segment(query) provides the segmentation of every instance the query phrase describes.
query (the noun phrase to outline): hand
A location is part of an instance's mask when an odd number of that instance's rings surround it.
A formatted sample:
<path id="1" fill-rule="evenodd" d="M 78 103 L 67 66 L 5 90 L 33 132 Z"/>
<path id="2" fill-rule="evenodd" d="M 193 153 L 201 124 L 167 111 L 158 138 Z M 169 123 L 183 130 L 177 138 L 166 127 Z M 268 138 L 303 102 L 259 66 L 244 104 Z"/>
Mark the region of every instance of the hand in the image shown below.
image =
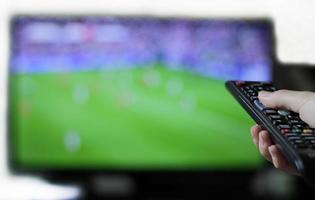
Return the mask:
<path id="1" fill-rule="evenodd" d="M 299 113 L 301 119 L 307 123 L 312 127 L 315 127 L 315 93 L 309 92 L 301 92 L 285 90 L 280 90 L 273 92 L 267 92 L 263 91 L 259 93 L 258 98 L 266 107 L 290 110 Z M 279 148 L 275 145 L 273 143 L 268 132 L 262 129 L 259 125 L 254 125 L 251 129 L 253 140 L 255 144 L 259 149 L 260 153 L 277 168 L 288 172 L 294 174 L 298 175 L 298 173 L 294 166 L 287 161 L 281 152 Z"/>

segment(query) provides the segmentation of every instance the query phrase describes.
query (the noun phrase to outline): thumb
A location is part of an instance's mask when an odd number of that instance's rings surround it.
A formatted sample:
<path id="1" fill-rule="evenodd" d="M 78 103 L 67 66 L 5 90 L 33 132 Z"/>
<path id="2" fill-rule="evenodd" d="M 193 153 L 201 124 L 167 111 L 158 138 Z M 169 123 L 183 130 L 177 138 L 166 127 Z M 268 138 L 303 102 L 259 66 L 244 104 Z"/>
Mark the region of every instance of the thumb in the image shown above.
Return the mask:
<path id="1" fill-rule="evenodd" d="M 259 100 L 267 107 L 274 108 L 280 108 L 290 110 L 295 112 L 300 113 L 300 109 L 304 106 L 303 105 L 314 95 L 310 92 L 293 91 L 287 90 L 277 90 L 279 91 L 272 92 L 260 91 L 258 95 Z"/>

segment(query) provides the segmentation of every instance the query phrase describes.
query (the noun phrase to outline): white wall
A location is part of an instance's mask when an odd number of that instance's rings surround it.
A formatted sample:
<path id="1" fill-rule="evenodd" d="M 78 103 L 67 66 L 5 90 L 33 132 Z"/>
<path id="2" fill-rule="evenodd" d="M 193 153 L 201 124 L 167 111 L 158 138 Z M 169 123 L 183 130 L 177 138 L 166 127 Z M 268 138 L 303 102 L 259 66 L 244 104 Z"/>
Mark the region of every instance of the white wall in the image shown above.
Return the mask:
<path id="1" fill-rule="evenodd" d="M 101 14 L 111 13 L 116 14 L 144 14 L 167 15 L 204 16 L 215 17 L 225 16 L 226 17 L 258 17 L 263 16 L 272 17 L 275 21 L 276 33 L 278 45 L 277 53 L 280 60 L 284 62 L 306 62 L 315 64 L 315 12 L 313 12 L 315 5 L 315 0 L 217 0 L 213 1 L 209 0 L 114 0 L 4 0 L 0 0 L 0 99 L 0 178 L 7 175 L 5 160 L 6 153 L 5 152 L 5 131 L 6 92 L 6 80 L 9 43 L 8 38 L 8 23 L 10 16 L 17 13 L 28 14 L 43 14 L 52 13 L 71 14 L 75 13 L 84 14 L 94 13 Z"/>

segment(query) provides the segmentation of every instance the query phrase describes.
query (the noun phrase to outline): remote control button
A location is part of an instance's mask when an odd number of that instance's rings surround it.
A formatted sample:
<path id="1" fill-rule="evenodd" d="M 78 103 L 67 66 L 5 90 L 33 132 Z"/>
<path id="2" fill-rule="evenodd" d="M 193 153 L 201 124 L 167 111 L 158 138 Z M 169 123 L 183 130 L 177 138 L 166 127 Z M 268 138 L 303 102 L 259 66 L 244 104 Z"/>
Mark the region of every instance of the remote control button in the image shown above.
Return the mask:
<path id="1" fill-rule="evenodd" d="M 299 120 L 299 117 L 297 116 L 292 115 L 292 113 L 289 115 L 287 115 L 287 118 L 291 120 L 293 119 L 294 120 Z"/>
<path id="2" fill-rule="evenodd" d="M 279 115 L 269 115 L 269 118 L 273 120 L 277 120 L 281 119 L 281 116 Z"/>
<path id="3" fill-rule="evenodd" d="M 279 130 L 284 134 L 289 133 L 292 131 L 290 129 L 286 128 L 287 129 L 283 129 Z"/>
<path id="4" fill-rule="evenodd" d="M 303 129 L 303 133 L 312 133 L 314 132 L 310 129 L 306 128 L 307 129 Z"/>
<path id="5" fill-rule="evenodd" d="M 290 112 L 285 110 L 278 110 L 278 113 L 283 116 L 286 116 L 290 114 Z"/>
<path id="6" fill-rule="evenodd" d="M 250 97 L 248 98 L 255 96 L 255 97 L 258 96 L 254 93 L 246 93 L 247 97 Z"/>
<path id="7" fill-rule="evenodd" d="M 246 93 L 246 96 L 249 98 L 252 96 L 248 93 Z"/>
<path id="8" fill-rule="evenodd" d="M 280 124 L 279 123 L 278 128 L 283 129 L 290 129 L 291 127 L 289 125 L 285 124 Z"/>
<path id="9" fill-rule="evenodd" d="M 246 94 L 246 89 L 244 88 L 239 89 L 244 93 Z"/>
<path id="10" fill-rule="evenodd" d="M 245 86 L 244 88 L 245 90 L 249 90 L 251 88 L 249 86 Z"/>
<path id="11" fill-rule="evenodd" d="M 276 120 L 273 120 L 272 122 L 274 125 L 285 124 L 286 122 L 280 119 Z"/>
<path id="12" fill-rule="evenodd" d="M 310 141 L 312 140 L 315 140 L 315 137 L 313 136 L 308 136 L 310 137 L 305 137 L 302 139 Z"/>
<path id="13" fill-rule="evenodd" d="M 265 89 L 261 86 L 259 86 L 258 85 L 257 90 L 261 91 Z"/>
<path id="14" fill-rule="evenodd" d="M 259 100 L 255 100 L 254 103 L 258 109 L 262 111 L 263 110 L 266 108 Z"/>
<path id="15" fill-rule="evenodd" d="M 301 133 L 303 131 L 301 129 L 294 127 L 292 130 L 292 132 L 297 133 Z"/>
<path id="16" fill-rule="evenodd" d="M 304 127 L 302 124 L 295 124 L 294 123 L 293 128 L 302 129 L 303 131 Z"/>
<path id="17" fill-rule="evenodd" d="M 298 136 L 291 136 L 293 137 L 289 137 L 287 138 L 291 141 L 295 140 L 299 140 L 302 139 Z"/>
<path id="18" fill-rule="evenodd" d="M 247 93 L 251 93 L 255 92 L 251 89 L 247 90 Z"/>
<path id="19" fill-rule="evenodd" d="M 314 135 L 311 133 L 301 133 L 300 135 L 303 137 L 312 137 Z"/>
<path id="20" fill-rule="evenodd" d="M 249 98 L 253 101 L 258 100 L 258 97 L 256 96 L 252 96 Z"/>
<path id="21" fill-rule="evenodd" d="M 303 140 L 297 139 L 299 140 L 294 140 L 294 143 L 297 144 L 303 144 L 305 142 Z"/>
<path id="22" fill-rule="evenodd" d="M 288 121 L 292 124 L 296 124 L 300 123 L 300 121 L 295 119 L 293 119 Z"/>
<path id="23" fill-rule="evenodd" d="M 265 108 L 264 113 L 268 115 L 271 114 L 275 114 L 273 115 L 277 114 L 277 111 L 272 109 L 266 109 Z"/>
<path id="24" fill-rule="evenodd" d="M 284 135 L 287 137 L 295 137 L 299 136 L 299 135 L 295 133 L 291 133 L 289 132 Z"/>

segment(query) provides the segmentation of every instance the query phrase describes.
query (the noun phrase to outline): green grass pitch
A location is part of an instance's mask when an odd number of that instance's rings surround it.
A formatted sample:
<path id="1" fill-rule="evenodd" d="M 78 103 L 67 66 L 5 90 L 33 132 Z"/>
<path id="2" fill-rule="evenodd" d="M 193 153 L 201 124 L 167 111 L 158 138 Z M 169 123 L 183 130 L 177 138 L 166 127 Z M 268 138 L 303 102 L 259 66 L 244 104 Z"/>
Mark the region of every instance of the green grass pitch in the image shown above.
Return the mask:
<path id="1" fill-rule="evenodd" d="M 11 103 L 13 139 L 15 144 L 16 158 L 21 165 L 31 167 L 82 168 L 137 169 L 198 169 L 247 168 L 256 167 L 261 164 L 261 159 L 251 140 L 249 129 L 253 122 L 225 89 L 223 81 L 201 76 L 187 71 L 171 70 L 161 66 L 143 68 L 123 69 L 83 72 L 32 74 L 11 74 Z"/>

